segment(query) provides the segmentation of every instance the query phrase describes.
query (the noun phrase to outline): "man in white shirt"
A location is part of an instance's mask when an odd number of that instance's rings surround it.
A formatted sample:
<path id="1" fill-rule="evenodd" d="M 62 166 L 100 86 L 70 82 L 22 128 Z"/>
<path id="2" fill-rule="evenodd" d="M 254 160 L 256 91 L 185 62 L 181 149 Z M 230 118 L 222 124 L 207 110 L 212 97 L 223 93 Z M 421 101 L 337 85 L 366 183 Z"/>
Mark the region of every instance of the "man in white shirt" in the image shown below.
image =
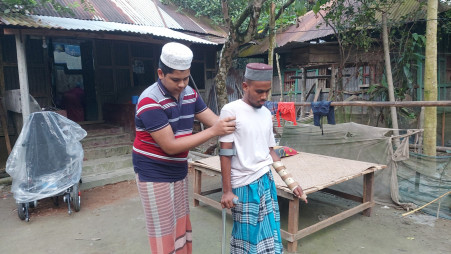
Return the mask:
<path id="1" fill-rule="evenodd" d="M 273 148 L 276 144 L 273 133 L 273 125 L 270 111 L 263 106 L 271 90 L 272 66 L 260 63 L 251 63 L 246 66 L 245 77 L 243 84 L 244 96 L 241 100 L 237 100 L 224 106 L 221 112 L 220 118 L 236 117 L 236 132 L 223 136 L 219 139 L 221 148 L 220 156 L 223 188 L 221 203 L 223 208 L 232 208 L 232 212 L 234 221 L 231 240 L 231 253 L 284 253 L 280 233 L 280 218 L 277 200 L 277 192 L 270 166 L 273 165 L 296 196 L 303 198 L 307 202 L 302 189 L 286 170 Z M 233 202 L 233 198 L 238 198 L 239 202 L 236 206 Z"/>

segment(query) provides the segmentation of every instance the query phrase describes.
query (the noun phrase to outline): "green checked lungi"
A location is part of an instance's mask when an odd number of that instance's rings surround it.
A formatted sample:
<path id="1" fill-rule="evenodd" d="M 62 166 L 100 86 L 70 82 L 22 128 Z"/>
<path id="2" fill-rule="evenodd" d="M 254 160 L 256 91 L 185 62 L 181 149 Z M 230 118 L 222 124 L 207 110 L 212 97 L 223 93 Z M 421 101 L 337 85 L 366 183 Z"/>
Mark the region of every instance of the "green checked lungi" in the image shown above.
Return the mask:
<path id="1" fill-rule="evenodd" d="M 233 227 L 231 241 L 231 254 L 237 254 L 248 253 L 253 254 L 274 253 L 278 254 L 283 253 L 283 249 L 280 232 L 280 220 L 279 207 L 277 201 L 277 192 L 271 171 L 248 185 L 233 189 L 233 193 L 239 197 L 239 204 L 232 208 L 232 213 L 234 222 Z"/>

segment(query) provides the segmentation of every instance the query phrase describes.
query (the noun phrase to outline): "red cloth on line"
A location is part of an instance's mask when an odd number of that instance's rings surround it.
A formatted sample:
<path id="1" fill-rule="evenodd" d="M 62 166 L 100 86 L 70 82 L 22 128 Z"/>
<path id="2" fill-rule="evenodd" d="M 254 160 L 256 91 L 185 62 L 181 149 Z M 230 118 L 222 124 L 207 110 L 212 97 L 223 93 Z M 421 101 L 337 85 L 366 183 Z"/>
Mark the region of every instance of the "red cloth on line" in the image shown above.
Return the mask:
<path id="1" fill-rule="evenodd" d="M 296 120 L 296 115 L 294 102 L 279 102 L 278 105 L 277 113 L 276 114 L 278 123 L 278 127 L 281 127 L 280 120 L 280 116 L 284 119 L 288 121 L 291 121 L 295 124 L 293 125 L 297 125 Z M 281 114 L 278 113 L 280 112 Z"/>

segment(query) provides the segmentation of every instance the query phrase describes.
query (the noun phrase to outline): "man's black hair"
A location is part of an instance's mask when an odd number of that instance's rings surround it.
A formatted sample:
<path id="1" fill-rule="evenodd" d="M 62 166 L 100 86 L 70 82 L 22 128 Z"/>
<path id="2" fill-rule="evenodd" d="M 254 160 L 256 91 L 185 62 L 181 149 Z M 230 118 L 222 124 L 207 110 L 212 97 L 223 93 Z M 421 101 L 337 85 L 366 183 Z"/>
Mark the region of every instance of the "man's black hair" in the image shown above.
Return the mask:
<path id="1" fill-rule="evenodd" d="M 162 62 L 160 58 L 159 63 L 159 69 L 161 69 L 164 75 L 172 73 L 176 70 L 174 69 L 169 67 Z"/>

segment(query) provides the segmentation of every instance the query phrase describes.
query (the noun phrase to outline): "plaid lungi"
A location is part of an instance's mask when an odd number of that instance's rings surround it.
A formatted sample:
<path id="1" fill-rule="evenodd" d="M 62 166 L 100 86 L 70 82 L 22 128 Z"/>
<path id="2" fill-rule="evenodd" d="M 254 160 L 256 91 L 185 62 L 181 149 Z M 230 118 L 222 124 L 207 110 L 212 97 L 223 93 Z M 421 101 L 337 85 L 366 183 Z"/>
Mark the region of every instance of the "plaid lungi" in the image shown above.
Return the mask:
<path id="1" fill-rule="evenodd" d="M 231 254 L 246 253 L 258 254 L 267 253 L 275 254 L 283 253 L 283 249 L 280 232 L 280 220 L 279 207 L 277 201 L 277 191 L 271 171 L 250 184 L 245 186 L 233 189 L 233 193 L 239 197 L 239 204 L 232 208 L 232 213 L 234 222 L 233 227 L 231 241 Z"/>
<path id="2" fill-rule="evenodd" d="M 146 226 L 152 254 L 160 254 L 175 253 L 179 254 L 192 253 L 192 229 L 189 214 L 188 191 L 188 179 L 186 178 L 180 181 L 168 183 L 169 182 L 139 182 L 139 178 L 136 174 L 136 180 L 146 219 Z"/>

